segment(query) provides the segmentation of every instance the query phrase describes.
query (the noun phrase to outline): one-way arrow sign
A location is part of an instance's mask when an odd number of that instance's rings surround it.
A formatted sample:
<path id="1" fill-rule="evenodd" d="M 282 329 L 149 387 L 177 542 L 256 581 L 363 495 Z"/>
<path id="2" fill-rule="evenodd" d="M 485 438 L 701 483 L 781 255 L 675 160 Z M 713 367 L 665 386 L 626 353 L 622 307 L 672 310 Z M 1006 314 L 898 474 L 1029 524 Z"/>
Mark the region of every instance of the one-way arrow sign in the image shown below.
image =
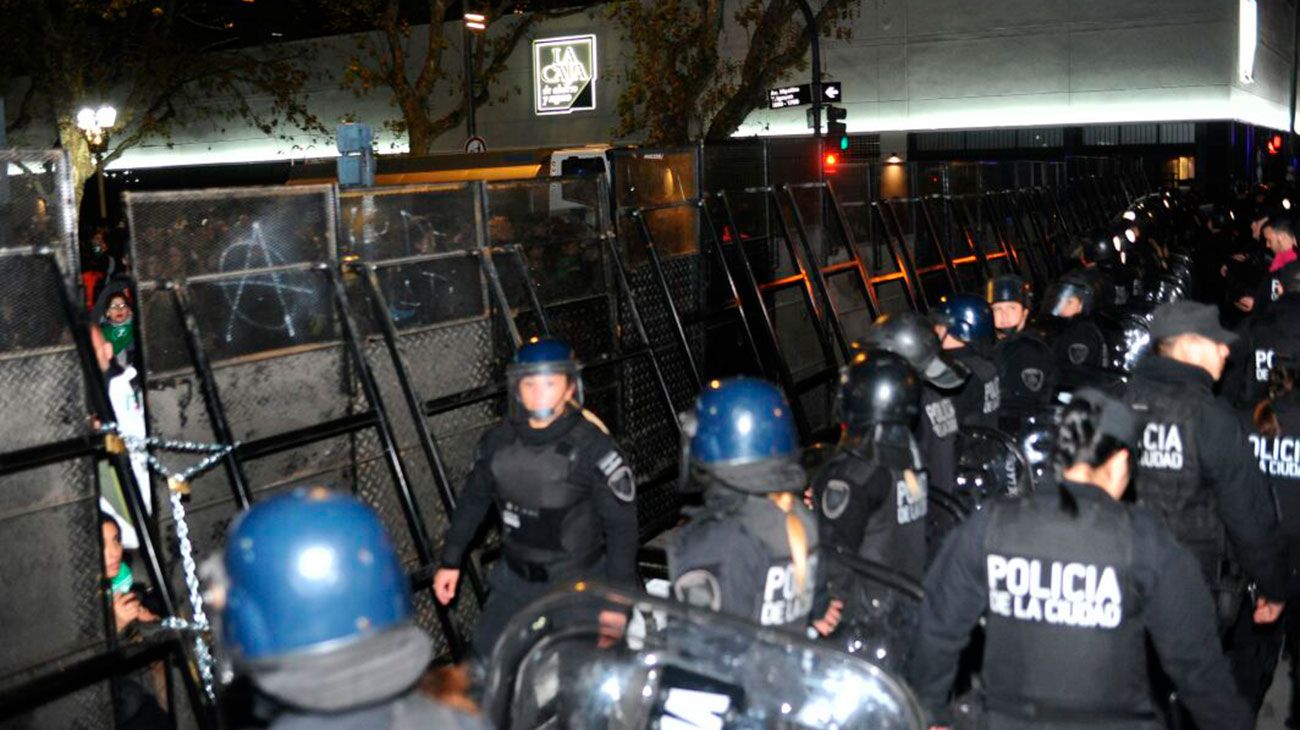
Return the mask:
<path id="1" fill-rule="evenodd" d="M 778 109 L 808 105 L 812 103 L 812 84 L 802 84 L 795 86 L 789 86 L 769 89 L 769 109 Z M 823 97 L 823 102 L 830 102 L 839 101 L 842 97 L 841 83 L 836 81 L 822 83 Z"/>

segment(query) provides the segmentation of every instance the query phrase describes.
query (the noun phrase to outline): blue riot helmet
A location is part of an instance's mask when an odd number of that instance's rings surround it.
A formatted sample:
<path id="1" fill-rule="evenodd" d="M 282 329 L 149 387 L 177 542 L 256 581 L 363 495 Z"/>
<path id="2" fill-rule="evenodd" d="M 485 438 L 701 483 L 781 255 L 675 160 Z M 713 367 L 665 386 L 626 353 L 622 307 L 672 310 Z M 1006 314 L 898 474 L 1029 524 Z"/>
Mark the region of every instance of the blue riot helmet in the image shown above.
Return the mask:
<path id="1" fill-rule="evenodd" d="M 223 563 L 227 591 L 220 617 L 222 647 L 237 669 L 247 674 L 264 692 L 291 705 L 319 711 L 336 711 L 367 704 L 399 694 L 416 683 L 432 655 L 431 639 L 414 623 L 409 582 L 390 539 L 375 512 L 351 496 L 320 487 L 300 488 L 258 503 L 237 519 L 228 535 Z"/>
<path id="2" fill-rule="evenodd" d="M 694 409 L 682 417 L 684 445 L 683 464 L 735 490 L 757 494 L 802 490 L 807 479 L 799 463 L 799 446 L 790 406 L 785 397 L 775 385 L 758 379 L 739 377 L 731 379 L 711 381 L 697 398 Z"/>
<path id="3" fill-rule="evenodd" d="M 549 408 L 530 410 L 525 407 L 521 399 L 520 386 L 523 379 L 534 375 L 555 374 L 564 374 L 575 387 L 571 404 L 581 410 L 583 403 L 583 389 L 580 374 L 581 368 L 571 347 L 563 341 L 548 337 L 532 337 L 518 348 L 512 361 L 506 370 L 510 399 L 511 416 L 519 419 L 530 418 L 540 420 L 550 419 L 563 410 L 564 402 L 558 403 Z"/>
<path id="4" fill-rule="evenodd" d="M 967 344 L 979 346 L 991 345 L 994 339 L 994 326 L 991 308 L 984 298 L 973 294 L 954 294 L 942 297 L 933 314 L 935 323 L 946 328 L 947 333 Z"/>

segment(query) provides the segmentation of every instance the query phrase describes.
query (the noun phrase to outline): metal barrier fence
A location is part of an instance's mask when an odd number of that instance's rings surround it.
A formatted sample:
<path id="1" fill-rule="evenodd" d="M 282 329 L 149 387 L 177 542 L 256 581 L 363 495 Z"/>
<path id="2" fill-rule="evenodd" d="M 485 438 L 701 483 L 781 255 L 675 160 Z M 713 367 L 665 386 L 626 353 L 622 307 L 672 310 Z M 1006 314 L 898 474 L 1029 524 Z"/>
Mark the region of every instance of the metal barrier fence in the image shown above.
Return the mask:
<path id="1" fill-rule="evenodd" d="M 797 181 L 703 192 L 697 150 L 641 151 L 615 155 L 612 192 L 603 177 L 552 178 L 344 191 L 329 186 L 128 194 L 146 403 L 151 433 L 170 438 L 238 444 L 219 469 L 194 480 L 189 511 L 197 553 L 219 550 L 231 517 L 256 499 L 308 482 L 352 491 L 377 509 L 393 534 L 416 591 L 417 617 L 446 658 L 460 658 L 483 592 L 478 572 L 495 551 L 492 539 L 468 568 L 468 590 L 450 609 L 437 605 L 428 591 L 436 554 L 479 437 L 503 411 L 503 366 L 524 338 L 550 334 L 571 341 L 586 366 L 588 402 L 627 451 L 637 474 L 643 540 L 677 521 L 678 419 L 706 379 L 744 373 L 773 378 L 789 393 L 806 442 L 829 435 L 834 382 L 852 344 L 881 312 L 927 309 L 949 292 L 975 289 L 992 274 L 1015 270 L 1042 286 L 1058 273 L 1074 236 L 1105 222 L 1140 187 L 1132 179 L 1088 177 L 1060 186 L 925 193 L 910 198 L 841 200 L 837 183 Z M 39 166 L 49 181 L 9 179 L 0 191 L 0 253 L 13 261 L 76 262 L 67 200 L 38 192 L 62 189 L 58 155 L 22 161 Z M 58 416 L 62 428 L 99 407 L 75 399 L 96 391 L 97 368 L 72 388 L 79 339 L 55 334 L 68 320 L 28 317 L 0 334 L 0 365 L 17 369 L 0 387 L 34 377 L 71 399 Z M 99 558 L 84 540 L 67 540 L 87 554 L 65 559 L 69 630 L 83 637 L 58 657 L 22 653 L 17 641 L 0 673 L 0 691 L 19 692 L 54 663 L 111 643 L 112 636 L 86 622 L 104 608 L 95 601 Z M 82 444 L 63 468 L 82 470 L 41 476 L 71 489 L 66 501 L 13 504 L 0 519 L 87 521 L 95 450 Z M 57 273 L 44 280 L 16 264 L 6 269 L 21 278 L 5 292 L 68 292 Z M 176 566 L 149 541 L 147 566 L 169 597 L 180 583 Z M 0 479 L 16 473 L 43 450 L 33 444 L 0 456 Z M 103 710 L 103 682 L 74 696 Z M 177 525 L 160 516 L 159 530 L 172 545 Z M 46 409 L 10 424 L 39 423 L 53 415 Z M 30 249 L 33 240 L 54 245 L 59 255 Z M 206 710 L 198 700 L 186 712 L 203 721 Z M 67 713 L 68 698 L 39 710 Z M 16 310 L 0 301 L 8 322 Z M 17 341 L 27 331 L 40 343 Z"/>
<path id="2" fill-rule="evenodd" d="M 165 614 L 177 617 L 178 605 L 164 574 L 159 540 L 126 454 L 110 452 L 98 425 L 116 421 L 74 284 L 63 264 L 75 261 L 75 238 L 69 224 L 70 175 L 61 153 L 0 151 L 0 220 L 0 308 L 4 325 L 0 334 L 0 468 L 0 541 L 7 555 L 0 572 L 7 594 L 0 608 L 6 639 L 0 651 L 0 722 L 13 727 L 106 727 L 115 724 L 112 675 L 163 660 L 168 668 L 165 701 L 177 715 L 191 718 L 199 727 L 212 727 L 211 708 L 193 680 L 194 672 L 176 632 L 163 630 L 131 644 L 118 637 L 105 577 L 96 461 L 106 461 L 118 484 L 140 546 L 140 583 L 151 585 Z"/>

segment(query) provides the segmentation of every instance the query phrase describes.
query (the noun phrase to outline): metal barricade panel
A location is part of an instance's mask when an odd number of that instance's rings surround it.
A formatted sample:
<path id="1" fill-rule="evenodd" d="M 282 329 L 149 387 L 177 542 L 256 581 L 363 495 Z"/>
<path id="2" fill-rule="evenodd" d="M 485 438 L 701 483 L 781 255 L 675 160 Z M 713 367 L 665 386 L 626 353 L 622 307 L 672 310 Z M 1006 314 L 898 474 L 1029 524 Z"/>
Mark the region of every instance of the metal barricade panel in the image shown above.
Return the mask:
<path id="1" fill-rule="evenodd" d="M 9 690 L 34 677 L 106 649 L 108 641 L 102 585 L 103 569 L 94 459 L 87 455 L 0 476 L 0 542 L 7 558 L 0 565 L 0 580 L 8 591 L 0 606 L 0 624 L 6 638 L 0 652 L 0 690 Z M 85 380 L 58 292 L 65 284 L 49 257 L 14 253 L 0 258 L 0 311 L 6 312 L 6 337 L 0 340 L 0 427 L 0 449 L 9 454 L 91 435 Z M 108 682 L 99 682 L 13 720 L 14 727 L 106 727 L 114 722 Z M 10 185 L 22 189 L 24 181 L 11 179 Z"/>

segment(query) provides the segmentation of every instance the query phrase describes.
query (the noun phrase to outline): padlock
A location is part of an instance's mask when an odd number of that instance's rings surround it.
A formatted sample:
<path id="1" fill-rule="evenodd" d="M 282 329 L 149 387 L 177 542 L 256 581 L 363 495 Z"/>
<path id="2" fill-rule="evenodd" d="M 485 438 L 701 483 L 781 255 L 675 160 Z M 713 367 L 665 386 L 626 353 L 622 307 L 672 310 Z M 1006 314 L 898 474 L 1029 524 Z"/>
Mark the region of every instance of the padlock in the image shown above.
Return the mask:
<path id="1" fill-rule="evenodd" d="M 121 436 L 113 433 L 109 433 L 104 435 L 104 447 L 107 452 L 112 455 L 118 455 L 126 453 L 126 445 Z"/>
<path id="2" fill-rule="evenodd" d="M 178 476 L 170 476 L 168 479 L 168 487 L 170 491 L 182 495 L 189 495 L 191 491 L 189 482 Z"/>

